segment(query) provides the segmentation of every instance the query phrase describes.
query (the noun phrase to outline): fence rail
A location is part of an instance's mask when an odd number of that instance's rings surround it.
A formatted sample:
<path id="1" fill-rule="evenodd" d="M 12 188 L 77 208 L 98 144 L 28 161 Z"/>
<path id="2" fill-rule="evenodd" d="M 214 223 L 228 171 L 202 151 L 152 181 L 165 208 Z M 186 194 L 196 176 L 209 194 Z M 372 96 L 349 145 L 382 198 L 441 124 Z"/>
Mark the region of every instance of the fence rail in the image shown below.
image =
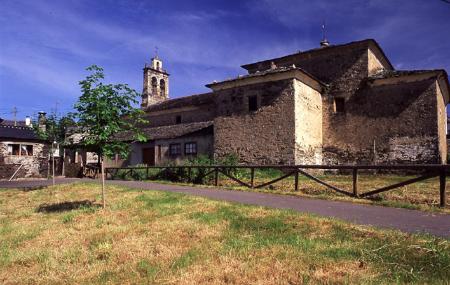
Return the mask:
<path id="1" fill-rule="evenodd" d="M 105 168 L 106 179 L 115 179 L 121 169 L 126 172 L 121 174 L 133 176 L 133 172 L 137 170 L 146 170 L 145 180 L 150 178 L 149 173 L 150 169 L 159 169 L 159 173 L 166 170 L 175 170 L 186 175 L 186 181 L 192 182 L 191 170 L 203 170 L 202 178 L 214 174 L 214 185 L 218 187 L 220 174 L 245 187 L 252 188 L 263 188 L 290 177 L 294 176 L 294 191 L 298 191 L 299 187 L 299 175 L 302 175 L 336 192 L 352 197 L 365 198 L 401 187 L 439 176 L 440 207 L 446 207 L 446 178 L 450 173 L 450 165 L 430 164 L 425 165 L 421 164 L 414 164 L 410 165 L 239 165 L 235 166 L 223 165 L 161 166 L 125 167 L 113 167 Z M 390 185 L 364 192 L 360 192 L 358 185 L 358 177 L 360 170 L 369 171 L 413 171 L 420 176 Z M 352 176 L 352 192 L 347 191 L 322 180 L 305 170 L 348 170 Z M 274 169 L 279 170 L 283 173 L 278 177 L 266 182 L 259 184 L 255 184 L 255 169 Z M 245 181 L 233 175 L 233 172 L 238 169 L 246 169 L 250 170 L 250 181 Z"/>

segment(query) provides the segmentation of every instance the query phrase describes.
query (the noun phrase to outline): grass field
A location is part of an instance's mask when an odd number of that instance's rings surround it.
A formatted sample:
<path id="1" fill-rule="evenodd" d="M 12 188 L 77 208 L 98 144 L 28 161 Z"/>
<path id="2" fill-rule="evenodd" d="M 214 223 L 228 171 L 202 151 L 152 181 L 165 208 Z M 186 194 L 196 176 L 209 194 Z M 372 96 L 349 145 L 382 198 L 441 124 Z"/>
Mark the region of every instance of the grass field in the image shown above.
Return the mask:
<path id="1" fill-rule="evenodd" d="M 445 209 L 439 208 L 439 179 L 438 177 L 419 182 L 402 187 L 373 196 L 366 199 L 357 199 L 338 193 L 303 176 L 299 176 L 299 191 L 294 193 L 294 182 L 293 178 L 285 179 L 259 191 L 302 196 L 325 199 L 351 201 L 359 203 L 364 203 L 421 210 L 446 212 L 450 213 L 450 209 Z M 358 176 L 358 185 L 359 193 L 366 192 L 413 178 L 417 176 L 384 175 L 380 174 L 374 175 L 366 174 Z M 350 193 L 352 192 L 352 175 L 318 175 L 318 178 Z M 235 182 L 229 179 L 223 178 L 219 185 L 244 190 L 248 190 L 248 188 L 241 187 Z M 268 176 L 260 175 L 255 178 L 255 184 L 260 184 L 269 181 L 275 176 Z M 450 195 L 447 195 L 447 205 L 450 205 Z M 448 194 L 449 190 L 449 182 L 446 186 Z"/>
<path id="2" fill-rule="evenodd" d="M 394 231 L 380 230 L 294 212 L 221 202 L 179 194 L 149 191 L 142 191 L 108 185 L 107 198 L 109 207 L 105 210 L 98 208 L 100 187 L 91 183 L 56 186 L 34 191 L 0 190 L 0 284 L 256 284 L 375 284 L 410 283 L 447 284 L 450 279 L 450 241 L 428 236 L 406 234 Z"/>
<path id="3" fill-rule="evenodd" d="M 405 208 L 429 211 L 450 212 L 448 207 L 443 209 L 439 207 L 439 178 L 437 177 L 405 186 L 370 197 L 367 199 L 356 199 L 336 192 L 301 175 L 299 177 L 299 191 L 294 192 L 294 178 L 290 177 L 282 180 L 276 183 L 261 189 L 251 189 L 241 186 L 236 182 L 220 174 L 219 186 L 231 189 L 249 191 L 258 191 L 303 196 L 324 199 L 352 201 L 353 202 Z M 366 192 L 413 178 L 418 176 L 405 175 L 379 174 L 360 174 L 358 177 L 358 185 L 359 193 Z M 316 177 L 350 193 L 352 192 L 352 175 L 320 174 Z M 271 169 L 255 171 L 255 185 L 259 185 L 283 175 L 279 170 Z M 145 179 L 145 169 L 140 170 L 135 170 L 135 176 L 123 175 L 119 179 L 141 180 Z M 250 171 L 247 169 L 243 169 L 232 175 L 249 183 L 250 183 Z M 168 175 L 171 181 L 186 183 L 187 172 L 182 175 Z M 202 182 L 206 185 L 213 186 L 213 175 L 210 175 Z M 160 171 L 157 169 L 151 169 L 149 174 L 154 175 Z M 447 196 L 447 205 L 450 205 L 450 193 Z M 450 183 L 447 183 L 447 192 L 450 192 Z M 165 183 L 168 182 L 157 178 L 157 181 Z"/>

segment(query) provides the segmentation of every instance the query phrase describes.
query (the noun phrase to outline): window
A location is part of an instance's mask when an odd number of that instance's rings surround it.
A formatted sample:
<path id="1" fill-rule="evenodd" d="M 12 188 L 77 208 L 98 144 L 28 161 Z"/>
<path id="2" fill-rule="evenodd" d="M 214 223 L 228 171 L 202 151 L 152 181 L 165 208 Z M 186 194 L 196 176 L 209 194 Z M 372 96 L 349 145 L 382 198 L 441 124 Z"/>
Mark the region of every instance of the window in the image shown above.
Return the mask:
<path id="1" fill-rule="evenodd" d="M 157 79 L 156 77 L 152 77 L 152 83 L 151 81 L 152 87 L 152 94 L 157 94 Z"/>
<path id="2" fill-rule="evenodd" d="M 197 146 L 196 142 L 188 142 L 190 143 L 185 143 L 185 155 L 196 155 L 197 153 Z"/>
<path id="3" fill-rule="evenodd" d="M 33 147 L 32 145 L 18 144 L 9 144 L 8 147 L 8 155 L 28 156 L 32 156 L 33 154 Z"/>
<path id="4" fill-rule="evenodd" d="M 177 124 L 181 124 L 181 116 L 179 115 L 177 116 L 176 117 L 176 121 L 175 119 L 176 123 Z"/>
<path id="5" fill-rule="evenodd" d="M 169 147 L 169 155 L 174 156 L 180 155 L 181 153 L 181 146 L 178 142 L 177 144 L 170 144 Z"/>
<path id="6" fill-rule="evenodd" d="M 258 108 L 257 96 L 249 96 L 248 99 L 248 105 L 249 111 L 256 111 Z"/>
<path id="7" fill-rule="evenodd" d="M 335 97 L 334 102 L 335 113 L 341 113 L 345 112 L 345 99 L 343 98 L 336 98 Z"/>
<path id="8" fill-rule="evenodd" d="M 160 81 L 160 86 L 161 96 L 165 96 L 166 92 L 166 87 L 165 82 L 162 78 Z"/>

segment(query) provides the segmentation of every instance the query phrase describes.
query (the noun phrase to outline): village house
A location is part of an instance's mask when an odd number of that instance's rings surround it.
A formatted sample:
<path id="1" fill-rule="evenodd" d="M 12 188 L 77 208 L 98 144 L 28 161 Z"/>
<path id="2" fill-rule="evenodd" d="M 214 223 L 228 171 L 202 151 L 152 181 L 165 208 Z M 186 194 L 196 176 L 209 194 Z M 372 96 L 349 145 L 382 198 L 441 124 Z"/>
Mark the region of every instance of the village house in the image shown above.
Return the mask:
<path id="1" fill-rule="evenodd" d="M 378 43 L 373 38 L 339 45 L 331 45 L 325 41 L 317 48 L 242 66 L 249 74 L 223 81 L 206 84 L 212 92 L 173 99 L 169 99 L 169 75 L 158 57 L 153 58 L 151 64 L 144 67 L 144 85 L 141 105 L 150 124 L 142 129 L 151 140 L 147 143 L 133 143 L 128 164 L 160 165 L 172 161 L 179 161 L 202 154 L 218 158 L 236 153 L 242 163 L 269 164 L 345 164 L 360 163 L 369 164 L 418 163 L 437 164 L 446 163 L 447 155 L 446 132 L 446 106 L 449 101 L 449 84 L 446 70 L 395 70 Z"/>
<path id="2" fill-rule="evenodd" d="M 25 121 L 16 121 L 0 119 L 0 179 L 10 179 L 15 173 L 15 178 L 36 177 L 47 177 L 48 173 L 48 159 L 51 148 L 51 143 L 42 139 L 40 139 L 32 127 L 30 118 L 28 116 Z"/>

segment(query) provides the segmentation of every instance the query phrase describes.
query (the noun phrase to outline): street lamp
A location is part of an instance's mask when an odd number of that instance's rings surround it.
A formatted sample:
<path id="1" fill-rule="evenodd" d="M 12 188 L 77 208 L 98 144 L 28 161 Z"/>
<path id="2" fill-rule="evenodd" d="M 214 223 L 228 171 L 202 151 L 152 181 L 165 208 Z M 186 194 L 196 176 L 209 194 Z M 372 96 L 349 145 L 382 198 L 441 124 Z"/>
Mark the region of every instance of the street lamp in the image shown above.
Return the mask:
<path id="1" fill-rule="evenodd" d="M 54 156 L 56 145 L 57 147 L 57 142 L 55 141 L 53 141 L 52 146 L 52 183 L 54 187 L 55 185 L 55 156 Z"/>

